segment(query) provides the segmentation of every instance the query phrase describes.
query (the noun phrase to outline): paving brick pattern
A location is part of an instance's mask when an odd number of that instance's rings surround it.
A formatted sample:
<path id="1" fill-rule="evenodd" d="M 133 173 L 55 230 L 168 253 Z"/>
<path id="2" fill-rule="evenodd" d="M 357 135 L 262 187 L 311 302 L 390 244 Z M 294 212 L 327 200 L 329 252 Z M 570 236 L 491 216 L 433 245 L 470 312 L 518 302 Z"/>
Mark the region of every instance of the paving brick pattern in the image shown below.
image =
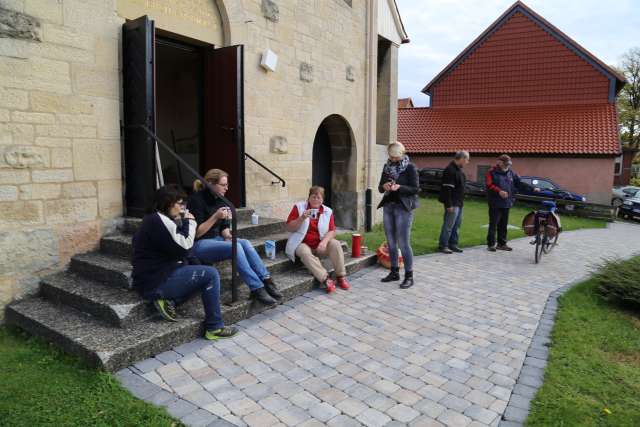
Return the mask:
<path id="1" fill-rule="evenodd" d="M 481 247 L 468 249 L 462 254 L 422 256 L 415 260 L 416 285 L 407 291 L 378 281 L 385 271 L 373 268 L 362 271 L 352 281 L 352 290 L 328 295 L 314 291 L 237 324 L 242 331 L 235 338 L 211 344 L 200 339 L 139 363 L 117 373 L 123 384 L 137 397 L 167 408 L 171 415 L 193 426 L 358 426 L 494 426 L 519 424 L 528 411 L 528 401 L 541 383 L 548 339 L 534 333 L 551 329 L 553 317 L 543 312 L 550 294 L 588 275 L 594 264 L 607 257 L 627 257 L 640 252 L 640 226 L 614 223 L 607 229 L 567 232 L 561 236 L 559 246 L 538 265 L 533 264 L 533 249 L 525 238 L 512 242 L 515 251 L 490 253 Z"/>

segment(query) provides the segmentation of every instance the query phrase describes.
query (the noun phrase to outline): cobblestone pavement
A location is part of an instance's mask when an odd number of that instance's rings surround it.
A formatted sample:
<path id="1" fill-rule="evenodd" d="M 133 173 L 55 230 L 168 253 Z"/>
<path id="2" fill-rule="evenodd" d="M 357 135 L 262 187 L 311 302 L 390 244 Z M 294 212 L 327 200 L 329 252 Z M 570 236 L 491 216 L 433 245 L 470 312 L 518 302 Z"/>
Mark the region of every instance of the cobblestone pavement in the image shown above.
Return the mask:
<path id="1" fill-rule="evenodd" d="M 118 377 L 136 396 L 168 408 L 168 412 L 188 425 L 313 426 L 392 426 L 399 425 L 422 426 L 497 426 L 503 415 L 549 294 L 557 288 L 587 276 L 592 266 L 605 257 L 627 257 L 640 252 L 640 226 L 616 223 L 605 229 L 566 232 L 560 237 L 559 246 L 537 266 L 533 262 L 533 249 L 526 238 L 511 242 L 514 252 L 488 253 L 483 246 L 466 250 L 463 254 L 418 256 L 415 263 L 416 286 L 406 291 L 378 281 L 385 271 L 373 267 L 352 281 L 353 289 L 326 295 L 317 290 L 278 307 L 239 323 L 241 331 L 235 338 L 212 344 L 199 339 L 119 372 Z"/>

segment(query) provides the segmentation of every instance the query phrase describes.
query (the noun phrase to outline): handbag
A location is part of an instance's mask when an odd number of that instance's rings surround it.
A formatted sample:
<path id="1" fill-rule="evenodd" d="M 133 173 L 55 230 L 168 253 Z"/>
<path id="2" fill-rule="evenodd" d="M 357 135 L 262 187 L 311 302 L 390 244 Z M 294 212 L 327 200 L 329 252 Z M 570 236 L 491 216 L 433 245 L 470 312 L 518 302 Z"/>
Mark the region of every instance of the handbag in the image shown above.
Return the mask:
<path id="1" fill-rule="evenodd" d="M 392 268 L 391 267 L 391 259 L 389 253 L 389 249 L 388 244 L 385 240 L 378 248 L 376 251 L 377 259 L 379 264 L 388 269 Z M 398 249 L 398 268 L 404 267 L 404 260 L 402 255 L 400 249 Z"/>

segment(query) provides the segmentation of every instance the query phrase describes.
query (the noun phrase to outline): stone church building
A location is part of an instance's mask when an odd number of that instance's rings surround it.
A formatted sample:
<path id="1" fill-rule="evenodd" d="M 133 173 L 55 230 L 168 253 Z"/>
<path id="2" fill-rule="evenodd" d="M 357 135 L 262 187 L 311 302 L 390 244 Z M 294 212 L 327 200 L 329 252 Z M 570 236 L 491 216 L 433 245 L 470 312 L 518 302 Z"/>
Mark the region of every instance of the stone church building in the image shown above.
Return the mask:
<path id="1" fill-rule="evenodd" d="M 409 41 L 394 0 L 0 0 L 0 280 L 0 314 L 6 304 L 36 290 L 40 275 L 63 269 L 75 254 L 96 248 L 101 237 L 121 223 L 124 217 L 141 217 L 158 182 L 175 183 L 189 189 L 194 178 L 161 148 L 155 148 L 150 133 L 154 133 L 201 174 L 214 166 L 230 172 L 230 196 L 237 206 L 254 208 L 262 217 L 285 218 L 294 201 L 305 198 L 310 184 L 326 186 L 328 203 L 335 208 L 339 227 L 360 228 L 378 221 L 374 200 L 365 204 L 367 190 L 375 189 L 382 164 L 386 158 L 385 145 L 397 138 L 397 58 L 399 45 Z"/>

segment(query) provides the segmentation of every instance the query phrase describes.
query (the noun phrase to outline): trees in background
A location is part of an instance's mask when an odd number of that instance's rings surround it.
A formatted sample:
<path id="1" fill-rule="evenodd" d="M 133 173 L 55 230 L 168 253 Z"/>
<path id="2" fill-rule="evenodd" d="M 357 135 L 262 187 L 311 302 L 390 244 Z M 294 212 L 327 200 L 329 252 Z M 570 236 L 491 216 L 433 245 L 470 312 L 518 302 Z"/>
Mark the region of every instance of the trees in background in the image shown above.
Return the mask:
<path id="1" fill-rule="evenodd" d="M 617 104 L 620 127 L 620 134 L 622 143 L 627 146 L 634 148 L 640 148 L 640 47 L 635 47 L 624 53 L 619 69 L 624 75 L 628 82 L 620 92 L 617 99 Z"/>

